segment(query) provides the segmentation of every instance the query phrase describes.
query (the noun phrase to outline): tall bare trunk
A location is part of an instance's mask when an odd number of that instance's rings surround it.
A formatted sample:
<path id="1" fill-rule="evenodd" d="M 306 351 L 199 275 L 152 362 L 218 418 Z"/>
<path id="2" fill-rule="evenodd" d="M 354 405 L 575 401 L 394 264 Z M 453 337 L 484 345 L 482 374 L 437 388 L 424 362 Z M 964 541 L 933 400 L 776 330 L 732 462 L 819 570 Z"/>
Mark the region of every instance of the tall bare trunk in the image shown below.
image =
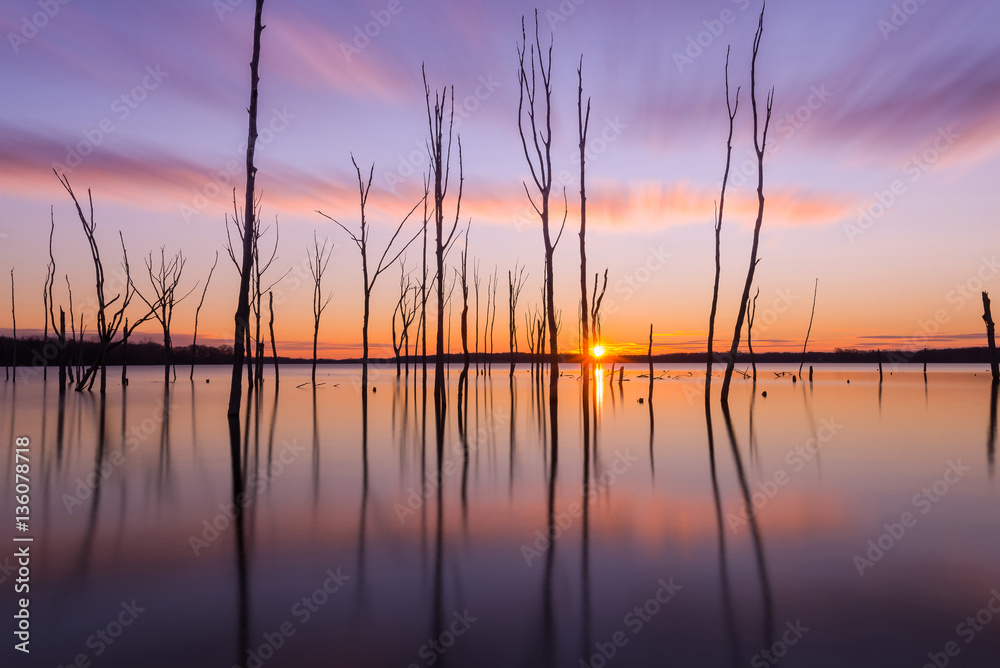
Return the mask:
<path id="1" fill-rule="evenodd" d="M 585 364 L 589 358 L 590 351 L 589 334 L 589 311 L 587 295 L 586 222 L 586 188 L 585 171 L 586 146 L 591 106 L 589 97 L 586 108 L 586 115 L 583 111 L 582 94 L 582 70 L 583 58 L 581 54 L 580 65 L 578 71 L 578 129 L 580 160 L 580 231 L 579 235 L 580 243 L 580 262 L 581 306 L 580 310 L 582 343 L 581 348 L 581 362 Z"/>
<path id="2" fill-rule="evenodd" d="M 729 57 L 729 49 L 727 49 L 727 57 L 725 69 L 725 84 L 727 111 L 729 122 L 729 132 L 727 142 L 726 164 L 721 189 L 720 200 L 715 223 L 715 275 L 707 344 L 707 363 L 705 389 L 705 399 L 709 399 L 712 376 L 714 336 L 721 272 L 721 232 L 724 210 L 726 189 L 731 166 L 732 150 L 732 141 L 734 129 L 734 121 L 739 107 L 739 86 L 735 98 L 735 104 L 731 103 L 728 77 Z"/>
<path id="3" fill-rule="evenodd" d="M 17 331 L 16 324 L 15 301 L 15 284 L 14 269 L 12 268 L 10 272 L 11 280 L 11 307 L 13 332 L 12 349 L 12 378 L 15 383 L 16 381 L 17 357 Z"/>
<path id="4" fill-rule="evenodd" d="M 239 414 L 241 399 L 241 373 L 243 361 L 243 348 L 249 316 L 249 293 L 252 257 L 252 239 L 254 232 L 254 192 L 256 169 L 254 165 L 254 156 L 257 137 L 257 117 L 260 49 L 261 45 L 263 0 L 256 0 L 255 21 L 252 58 L 250 63 L 251 75 L 251 86 L 250 103 L 248 109 L 249 118 L 248 141 L 246 155 L 246 174 L 243 251 L 240 287 L 235 318 L 234 349 L 234 360 L 228 409 L 228 415 L 235 416 Z"/>
<path id="5" fill-rule="evenodd" d="M 743 325 L 746 315 L 750 292 L 758 259 L 759 240 L 764 211 L 764 162 L 767 137 L 773 106 L 774 88 L 769 91 L 766 102 L 766 112 L 762 135 L 759 131 L 760 124 L 756 94 L 756 62 L 764 26 L 764 7 L 762 7 L 757 31 L 754 42 L 751 66 L 751 100 L 753 115 L 754 142 L 758 166 L 758 210 L 754 230 L 749 266 L 734 330 L 734 334 L 728 357 L 721 395 L 721 400 L 724 404 L 728 403 L 729 392 Z"/>

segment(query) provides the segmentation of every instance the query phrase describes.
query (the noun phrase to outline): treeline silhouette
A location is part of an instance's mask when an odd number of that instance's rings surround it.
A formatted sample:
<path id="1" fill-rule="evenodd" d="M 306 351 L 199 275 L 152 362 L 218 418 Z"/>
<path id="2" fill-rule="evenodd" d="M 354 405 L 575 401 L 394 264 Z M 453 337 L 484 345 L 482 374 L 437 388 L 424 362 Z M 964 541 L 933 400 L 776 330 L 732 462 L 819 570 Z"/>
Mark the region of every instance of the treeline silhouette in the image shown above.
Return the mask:
<path id="1" fill-rule="evenodd" d="M 882 350 L 883 361 L 889 364 L 898 363 L 990 363 L 989 347 L 967 347 L 916 351 Z M 878 364 L 878 351 L 837 348 L 831 352 L 808 352 L 807 364 L 837 363 Z M 164 344 L 149 340 L 129 341 L 127 349 L 128 365 L 164 365 L 166 358 Z M 606 361 L 620 363 L 679 363 L 703 364 L 704 352 L 677 352 L 657 355 L 608 355 Z M 18 338 L 16 352 L 17 366 L 44 366 L 45 344 L 41 336 Z M 231 345 L 209 346 L 198 344 L 194 359 L 195 365 L 231 364 L 233 352 Z M 492 364 L 535 363 L 549 356 L 529 352 L 512 354 L 504 352 L 475 355 L 473 361 Z M 78 359 L 91 359 L 99 352 L 99 341 L 67 342 L 67 352 L 71 365 Z M 756 361 L 764 363 L 796 363 L 801 361 L 801 352 L 755 352 Z M 192 364 L 192 346 L 173 347 L 170 354 L 172 365 L 185 366 Z M 6 367 L 11 364 L 15 350 L 13 337 L 0 335 L 0 354 Z M 362 363 L 362 357 L 336 359 L 319 357 L 318 362 L 326 364 L 345 364 Z M 282 364 L 312 364 L 312 358 L 297 358 L 278 356 L 277 361 Z M 444 354 L 444 362 L 448 364 L 464 364 L 465 353 Z M 122 365 L 122 348 L 108 352 L 108 365 Z M 423 360 L 420 355 L 399 355 L 400 363 L 416 364 Z M 560 354 L 560 361 L 578 362 L 581 356 L 574 354 Z M 741 352 L 736 357 L 736 363 L 750 364 L 750 354 Z M 396 363 L 393 357 L 370 358 L 371 362 Z M 724 362 L 727 354 L 718 352 L 715 361 Z M 50 352 L 54 345 L 51 339 L 48 344 Z M 267 357 L 267 363 L 273 363 L 273 357 Z M 49 366 L 55 365 L 50 358 Z"/>

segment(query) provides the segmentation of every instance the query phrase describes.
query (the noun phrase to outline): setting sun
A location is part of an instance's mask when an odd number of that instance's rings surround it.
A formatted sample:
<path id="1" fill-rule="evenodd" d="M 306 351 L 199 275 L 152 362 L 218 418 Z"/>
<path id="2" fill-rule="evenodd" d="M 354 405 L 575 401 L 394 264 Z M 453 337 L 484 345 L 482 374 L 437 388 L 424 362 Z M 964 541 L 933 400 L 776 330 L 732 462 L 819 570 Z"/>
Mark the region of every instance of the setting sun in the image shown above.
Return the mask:
<path id="1" fill-rule="evenodd" d="M 598 358 L 602 357 L 605 353 L 605 349 L 603 345 L 595 345 L 592 351 L 594 358 Z"/>

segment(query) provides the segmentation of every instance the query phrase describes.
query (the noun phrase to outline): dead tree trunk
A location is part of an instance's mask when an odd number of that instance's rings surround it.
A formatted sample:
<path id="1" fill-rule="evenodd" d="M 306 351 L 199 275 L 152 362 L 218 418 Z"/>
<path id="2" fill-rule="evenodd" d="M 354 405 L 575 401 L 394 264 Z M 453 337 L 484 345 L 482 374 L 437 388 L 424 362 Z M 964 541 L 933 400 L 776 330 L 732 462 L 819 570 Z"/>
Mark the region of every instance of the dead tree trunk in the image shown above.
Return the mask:
<path id="1" fill-rule="evenodd" d="M 127 344 L 128 338 L 128 321 L 126 318 L 124 325 L 124 333 L 122 344 L 122 358 L 121 381 L 123 389 L 128 384 L 127 376 L 127 370 L 128 360 L 127 356 L 128 352 Z"/>
<path id="2" fill-rule="evenodd" d="M 191 349 L 192 358 L 189 379 L 193 381 L 193 374 L 197 349 L 196 345 L 197 341 L 197 336 L 199 315 L 207 292 L 208 287 L 218 260 L 218 252 L 216 252 L 214 261 L 205 284 L 201 298 L 196 309 L 193 338 Z"/>
<path id="3" fill-rule="evenodd" d="M 333 295 L 332 291 L 324 300 L 322 296 L 322 277 L 326 270 L 332 254 L 333 247 L 327 248 L 328 239 L 324 239 L 324 243 L 320 246 L 316 233 L 314 231 L 314 242 L 313 255 L 306 256 L 314 283 L 313 305 L 314 325 L 314 331 L 312 355 L 312 361 L 311 380 L 314 387 L 316 382 L 317 349 L 319 332 L 322 313 L 331 300 Z"/>
<path id="4" fill-rule="evenodd" d="M 801 380 L 802 377 L 802 368 L 803 368 L 806 356 L 808 342 L 814 318 L 817 294 L 818 290 L 818 279 L 817 277 L 814 287 L 814 296 L 809 324 L 803 348 L 802 358 L 800 363 L 800 367 L 798 371 L 798 375 Z"/>
<path id="5" fill-rule="evenodd" d="M 513 377 L 515 370 L 517 350 L 517 329 L 516 312 L 518 300 L 526 278 L 524 274 L 524 266 L 519 269 L 516 264 L 513 272 L 508 271 L 509 297 L 509 348 L 511 357 L 509 373 L 510 377 Z"/>
<path id="6" fill-rule="evenodd" d="M 734 122 L 738 110 L 740 87 L 736 90 L 735 104 L 731 103 L 728 77 L 729 57 L 730 53 L 727 47 L 727 56 L 725 70 L 725 86 L 729 131 L 727 142 L 726 164 L 721 188 L 720 201 L 715 222 L 715 274 L 707 344 L 707 363 L 705 389 L 705 399 L 709 399 L 712 376 L 714 336 L 721 272 L 721 233 L 725 203 L 725 197 L 731 165 Z"/>
<path id="7" fill-rule="evenodd" d="M 50 206 L 50 231 L 48 247 L 49 251 L 49 261 L 47 265 L 46 278 L 43 290 L 43 295 L 45 318 L 45 324 L 43 340 L 43 361 L 44 365 L 43 376 L 43 381 L 47 381 L 47 372 L 49 364 L 48 343 L 49 322 L 51 322 L 53 334 L 56 334 L 56 322 L 54 317 L 53 288 L 56 266 L 52 247 L 54 234 L 54 206 Z"/>
<path id="8" fill-rule="evenodd" d="M 648 358 L 649 376 L 652 384 L 653 375 L 654 371 L 653 366 L 653 326 L 651 323 L 650 328 L 648 350 Z M 650 400 L 651 398 L 651 390 L 650 392 Z"/>
<path id="9" fill-rule="evenodd" d="M 491 376 L 493 359 L 495 353 L 495 324 L 497 301 L 496 295 L 498 282 L 497 271 L 495 267 L 492 283 L 492 313 L 490 317 L 489 330 L 489 337 L 490 341 L 489 348 L 489 372 Z"/>
<path id="10" fill-rule="evenodd" d="M 880 385 L 883 381 L 883 374 L 882 357 L 881 350 L 877 348 L 877 358 L 879 374 L 879 379 Z"/>
<path id="11" fill-rule="evenodd" d="M 352 154 L 351 159 L 356 171 L 360 197 L 360 236 L 354 233 L 337 220 L 319 210 L 318 213 L 336 224 L 347 233 L 359 249 L 361 257 L 364 292 L 362 342 L 363 347 L 362 366 L 362 389 L 367 388 L 368 378 L 370 301 L 375 282 L 384 271 L 394 264 L 420 234 L 419 230 L 395 255 L 392 259 L 386 262 L 387 256 L 405 224 L 420 205 L 419 201 L 401 221 L 385 248 L 373 273 L 369 274 L 368 257 L 368 246 L 369 226 L 366 216 L 366 208 L 374 173 L 374 163 L 373 163 L 366 183 L 358 165 Z"/>
<path id="12" fill-rule="evenodd" d="M 538 16 L 536 9 L 534 43 L 529 45 L 526 36 L 525 22 L 522 16 L 522 43 L 518 46 L 519 66 L 519 93 L 518 126 L 524 154 L 539 197 L 537 204 L 525 185 L 525 191 L 541 222 L 545 257 L 545 299 L 551 360 L 551 383 L 554 390 L 559 376 L 558 343 L 558 333 L 554 300 L 554 280 L 553 255 L 563 229 L 553 240 L 550 229 L 550 198 L 552 183 L 551 75 L 552 71 L 552 41 L 545 56 L 540 42 Z M 541 101 L 536 88 L 536 69 L 535 54 L 536 48 L 538 53 L 537 76 L 542 82 Z M 550 391 L 550 402 L 554 417 L 558 393 Z M 529 149 L 528 133 L 531 137 Z M 524 127 L 527 119 L 528 128 Z"/>
<path id="13" fill-rule="evenodd" d="M 752 370 L 752 379 L 755 384 L 757 380 L 757 372 L 755 360 L 755 356 L 752 345 L 752 330 L 755 318 L 756 302 L 759 295 L 759 287 L 755 294 L 752 302 L 748 320 L 747 340 Z"/>
<path id="14" fill-rule="evenodd" d="M 463 301 L 463 306 L 460 319 L 460 331 L 462 343 L 463 355 L 463 360 L 462 383 L 467 384 L 467 376 L 470 364 L 470 356 L 468 342 L 468 328 L 469 294 L 467 269 L 468 247 L 468 239 L 471 228 L 471 219 L 466 229 L 465 240 L 465 244 L 461 256 L 461 272 L 460 272 Z"/>
<path id="15" fill-rule="evenodd" d="M 606 269 L 604 273 L 603 285 L 599 294 L 597 289 L 599 273 L 595 273 L 595 279 L 593 291 L 591 319 L 592 335 L 592 339 L 596 346 L 600 341 L 601 334 L 600 321 L 600 309 L 607 288 L 608 270 Z"/>
<path id="16" fill-rule="evenodd" d="M 252 264 L 252 240 L 254 229 L 254 192 L 256 169 L 254 165 L 254 156 L 257 137 L 257 118 L 260 50 L 261 44 L 263 0 L 256 0 L 255 22 L 251 65 L 251 86 L 250 103 L 248 109 L 249 119 L 248 140 L 246 154 L 246 174 L 243 248 L 240 287 L 235 315 L 234 352 L 234 360 L 228 409 L 228 416 L 235 416 L 239 414 L 242 390 L 241 383 L 241 373 L 244 356 L 243 349 L 249 317 L 249 293 Z"/>
<path id="17" fill-rule="evenodd" d="M 147 305 L 155 318 L 160 323 L 163 334 L 164 356 L 164 382 L 169 384 L 172 359 L 172 339 L 170 331 L 174 307 L 189 296 L 196 286 L 189 292 L 178 298 L 175 293 L 181 279 L 186 260 L 180 250 L 169 262 L 165 257 L 165 250 L 161 246 L 161 257 L 159 270 L 154 272 L 151 251 L 146 260 L 146 268 L 156 300 L 150 301 L 139 290 L 135 291 Z"/>
<path id="18" fill-rule="evenodd" d="M 476 310 L 474 326 L 475 334 L 475 354 L 477 377 L 479 375 L 480 361 L 479 339 L 480 333 L 479 322 L 480 306 L 479 299 L 480 287 L 479 260 L 474 261 L 473 276 L 475 303 Z"/>
<path id="19" fill-rule="evenodd" d="M 448 88 L 435 92 L 434 106 L 432 110 L 430 89 L 427 83 L 426 72 L 422 68 L 430 139 L 429 146 L 434 185 L 434 218 L 436 233 L 436 250 L 437 322 L 434 396 L 439 424 L 443 424 L 446 402 L 444 368 L 444 341 L 445 281 L 444 262 L 446 251 L 451 244 L 458 226 L 464 177 L 462 160 L 461 137 L 457 141 L 458 147 L 459 187 L 454 220 L 447 235 L 444 230 L 445 218 L 444 206 L 449 181 L 451 148 L 454 111 L 454 88 L 451 89 L 451 107 L 445 129 L 445 115 L 448 102 Z"/>
<path id="20" fill-rule="evenodd" d="M 422 232 L 422 269 L 420 291 L 420 336 L 422 371 L 422 383 L 424 388 L 426 387 L 427 365 L 427 299 L 428 295 L 427 288 L 428 273 L 427 256 L 427 230 L 429 218 L 428 206 L 430 179 L 429 174 L 424 181 L 424 196 L 423 200 L 424 206 Z"/>
<path id="21" fill-rule="evenodd" d="M 60 320 L 59 337 L 60 341 L 59 358 L 59 384 L 60 394 L 64 393 L 66 388 L 66 381 L 67 355 L 65 329 L 65 311 L 60 306 Z"/>
<path id="22" fill-rule="evenodd" d="M 15 284 L 14 269 L 12 268 L 10 272 L 11 280 L 11 301 L 12 323 L 13 330 L 12 349 L 12 380 L 16 383 L 17 355 L 17 333 L 15 307 Z"/>
<path id="23" fill-rule="evenodd" d="M 989 351 L 992 380 L 994 384 L 1000 383 L 1000 365 L 997 357 L 995 339 L 995 325 L 991 313 L 991 303 L 987 292 L 983 291 L 982 296 L 984 310 L 983 319 L 986 325 L 987 331 L 987 339 Z"/>
<path id="24" fill-rule="evenodd" d="M 581 55 L 580 64 L 578 70 L 578 130 L 580 161 L 580 252 L 581 271 L 580 275 L 581 295 L 581 307 L 580 311 L 582 344 L 581 349 L 581 362 L 586 365 L 590 353 L 587 287 L 586 228 L 586 171 L 585 166 L 587 137 L 589 126 L 589 120 L 591 107 L 590 98 L 588 98 L 585 115 L 583 110 L 582 95 L 582 70 L 583 56 Z"/>
<path id="25" fill-rule="evenodd" d="M 84 212 L 72 189 L 67 176 L 56 173 L 58 179 L 73 201 L 86 236 L 95 270 L 95 279 L 97 330 L 99 344 L 97 357 L 90 365 L 85 373 L 78 369 L 76 381 L 76 391 L 91 390 L 98 371 L 101 377 L 100 391 L 102 395 L 106 390 L 106 363 L 108 351 L 120 343 L 114 341 L 134 292 L 123 235 L 119 232 L 123 255 L 123 267 L 125 275 L 125 290 L 110 300 L 106 300 L 104 291 L 105 285 L 104 269 L 97 243 L 92 194 L 88 189 L 89 218 Z M 83 326 L 81 317 L 80 345 L 75 345 L 78 355 L 82 355 Z M 150 317 L 153 313 L 148 313 L 131 326 L 136 327 Z M 117 301 L 117 310 L 108 317 L 108 307 Z M 71 327 L 73 326 L 72 309 L 72 299 L 70 290 L 71 312 Z M 67 275 L 67 285 L 69 289 L 69 281 Z"/>
<path id="26" fill-rule="evenodd" d="M 274 367 L 275 377 L 275 385 L 276 391 L 279 380 L 279 367 L 276 349 L 276 344 L 274 332 L 273 292 L 268 290 L 269 300 L 268 304 L 269 310 L 269 335 L 272 351 L 272 359 Z"/>
<path id="27" fill-rule="evenodd" d="M 754 142 L 758 168 L 758 210 L 754 230 L 749 266 L 734 330 L 734 334 L 728 357 L 721 395 L 721 402 L 728 404 L 729 392 L 741 335 L 756 267 L 759 261 L 758 256 L 759 238 L 763 219 L 765 199 L 764 194 L 764 164 L 767 138 L 773 107 L 774 89 L 769 90 L 766 101 L 765 117 L 761 134 L 756 91 L 756 63 L 763 31 L 764 19 L 764 7 L 762 7 L 758 27 L 753 46 L 753 54 L 751 64 L 751 100 L 753 115 Z"/>

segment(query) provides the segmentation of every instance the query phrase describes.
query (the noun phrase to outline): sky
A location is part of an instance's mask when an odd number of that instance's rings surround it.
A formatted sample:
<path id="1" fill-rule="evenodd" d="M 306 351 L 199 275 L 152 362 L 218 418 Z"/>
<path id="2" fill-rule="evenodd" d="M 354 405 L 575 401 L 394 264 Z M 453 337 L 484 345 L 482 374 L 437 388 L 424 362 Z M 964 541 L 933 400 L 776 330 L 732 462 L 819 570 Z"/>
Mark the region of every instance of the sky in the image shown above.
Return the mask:
<path id="1" fill-rule="evenodd" d="M 1000 4 L 988 1 L 770 1 L 758 63 L 758 99 L 774 87 L 774 107 L 764 171 L 766 206 L 761 234 L 755 350 L 799 350 L 808 327 L 815 280 L 820 281 L 809 349 L 899 347 L 913 349 L 984 345 L 980 291 L 1000 286 L 997 177 L 1000 167 Z M 254 2 L 250 0 L 180 0 L 169 3 L 2 0 L 0 59 L 0 274 L 14 269 L 18 334 L 40 332 L 50 210 L 55 223 L 56 304 L 69 305 L 64 274 L 93 332 L 93 270 L 76 210 L 51 170 L 65 173 L 78 195 L 93 194 L 98 239 L 107 274 L 118 273 L 121 231 L 138 288 L 149 293 L 143 257 L 184 252 L 183 292 L 195 289 L 174 313 L 173 338 L 177 345 L 189 344 L 199 295 L 217 251 L 220 257 L 200 314 L 199 342 L 231 343 L 239 273 L 225 252 L 227 215 L 242 198 Z M 525 2 L 269 0 L 264 7 L 257 172 L 263 219 L 280 231 L 271 279 L 290 273 L 274 287 L 278 354 L 307 357 L 311 352 L 312 288 L 306 261 L 314 234 L 335 244 L 323 291 L 334 293 L 320 330 L 320 356 L 355 357 L 360 349 L 363 293 L 359 252 L 348 236 L 317 209 L 354 229 L 359 221 L 358 181 L 350 157 L 375 174 L 368 204 L 372 254 L 377 256 L 401 220 L 423 196 L 427 127 L 421 64 L 432 88 L 455 87 L 455 133 L 461 136 L 465 179 L 460 225 L 469 225 L 469 263 L 479 265 L 481 313 L 494 270 L 499 278 L 495 349 L 507 350 L 506 273 L 517 265 L 527 268 L 517 325 L 540 304 L 544 256 L 540 226 L 522 185 L 531 178 L 518 136 L 517 46 L 522 18 L 537 7 Z M 714 271 L 714 216 L 726 155 L 725 60 L 729 47 L 731 92 L 741 87 L 722 236 L 722 269 L 716 349 L 728 348 L 747 271 L 756 207 L 756 169 L 749 90 L 750 57 L 760 4 L 750 0 L 615 2 L 564 0 L 537 4 L 543 44 L 553 43 L 553 205 L 561 221 L 563 188 L 569 203 L 566 230 L 555 255 L 555 296 L 562 320 L 560 347 L 576 347 L 580 275 L 577 68 L 583 56 L 583 86 L 592 106 L 587 164 L 589 273 L 609 271 L 602 334 L 612 350 L 643 349 L 652 323 L 657 353 L 705 350 Z M 371 335 L 375 355 L 390 353 L 391 315 L 399 294 L 400 268 L 382 273 L 373 292 Z M 453 293 L 451 349 L 459 351 L 460 288 Z M 421 249 L 414 244 L 404 253 L 405 271 L 418 269 Z M 0 331 L 10 331 L 9 290 L 4 288 Z M 155 341 L 160 333 L 152 323 L 138 330 Z M 410 219 L 402 236 L 416 234 L 420 222 Z M 449 258 L 451 285 L 460 247 Z"/>

